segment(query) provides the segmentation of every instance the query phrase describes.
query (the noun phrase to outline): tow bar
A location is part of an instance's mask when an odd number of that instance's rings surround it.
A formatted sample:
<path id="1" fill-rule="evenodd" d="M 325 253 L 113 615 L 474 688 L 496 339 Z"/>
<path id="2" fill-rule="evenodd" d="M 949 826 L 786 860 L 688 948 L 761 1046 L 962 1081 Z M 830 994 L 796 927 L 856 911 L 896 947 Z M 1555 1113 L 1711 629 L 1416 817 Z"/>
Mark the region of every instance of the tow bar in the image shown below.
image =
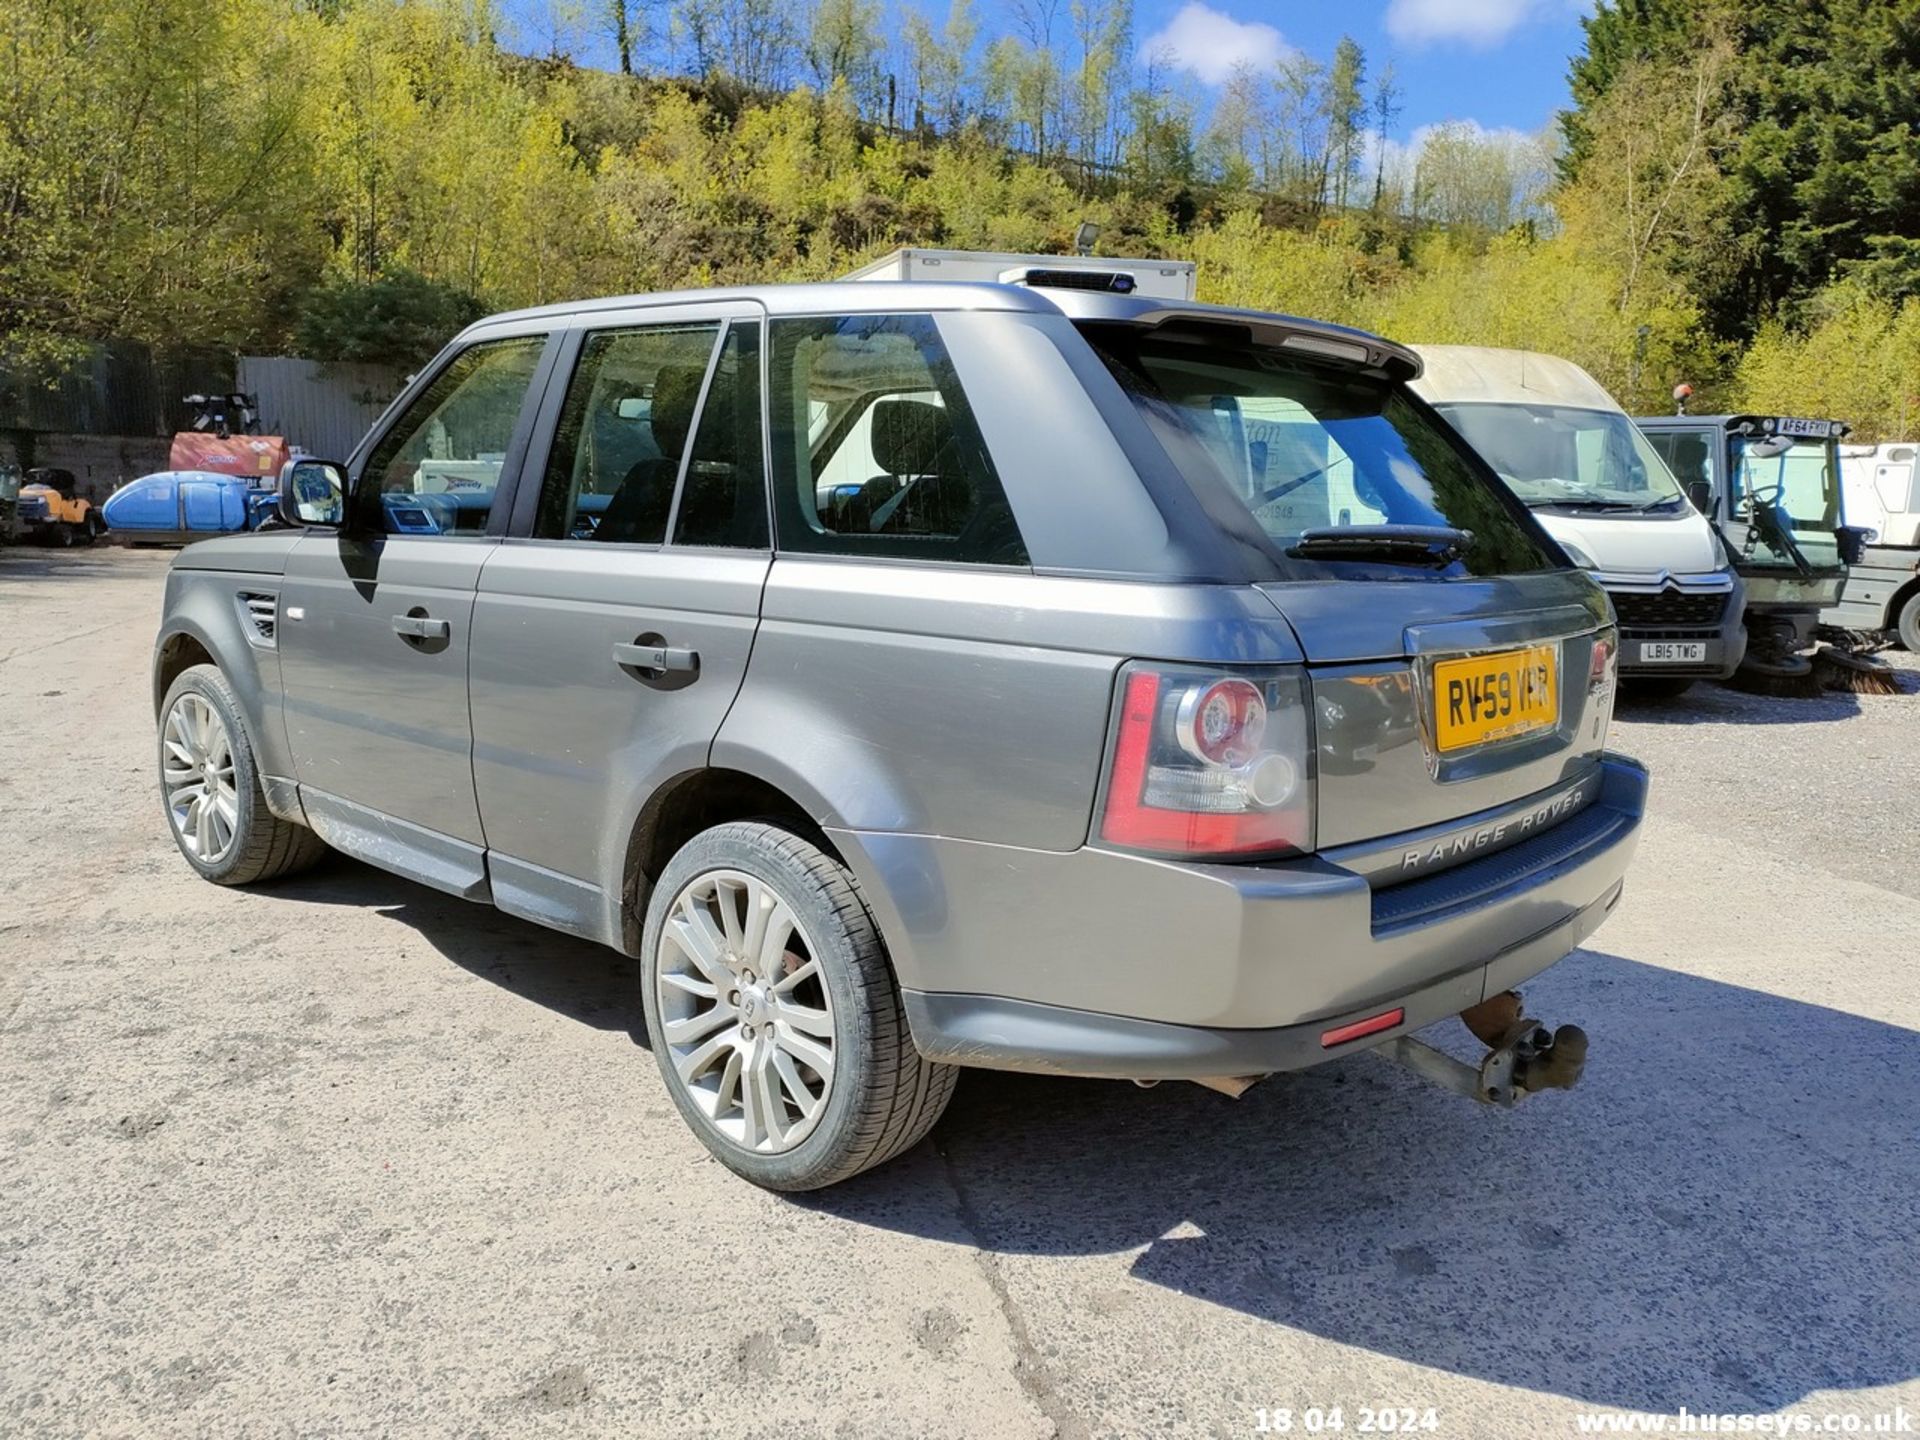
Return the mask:
<path id="1" fill-rule="evenodd" d="M 1482 1103 L 1509 1108 L 1527 1095 L 1551 1088 L 1570 1089 L 1580 1080 L 1588 1050 L 1588 1036 L 1579 1026 L 1569 1024 L 1550 1031 L 1541 1022 L 1524 1016 L 1522 996 L 1509 989 L 1461 1013 L 1460 1019 L 1489 1050 L 1476 1067 L 1406 1034 L 1398 1037 L 1377 1052 L 1440 1085 Z"/>

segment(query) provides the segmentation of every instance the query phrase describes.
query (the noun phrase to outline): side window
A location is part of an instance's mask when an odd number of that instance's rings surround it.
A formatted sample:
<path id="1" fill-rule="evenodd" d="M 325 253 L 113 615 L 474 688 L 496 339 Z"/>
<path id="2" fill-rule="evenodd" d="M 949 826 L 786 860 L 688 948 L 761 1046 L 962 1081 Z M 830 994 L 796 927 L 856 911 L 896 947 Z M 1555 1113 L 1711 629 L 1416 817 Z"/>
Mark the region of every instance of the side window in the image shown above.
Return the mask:
<path id="1" fill-rule="evenodd" d="M 756 322 L 730 323 L 699 419 L 674 526 L 674 544 L 764 550 L 768 544 L 767 497 L 761 432 L 760 375 L 760 325 Z"/>
<path id="2" fill-rule="evenodd" d="M 484 531 L 511 438 L 547 337 L 537 335 L 475 344 L 459 354 L 430 384 L 381 440 L 364 467 L 355 492 L 356 524 L 366 531 L 427 536 Z"/>
<path id="3" fill-rule="evenodd" d="M 874 449 L 874 432 L 877 423 L 882 433 L 882 443 L 896 420 L 888 408 L 897 405 L 928 405 L 944 408 L 938 391 L 924 391 L 909 394 L 885 396 L 866 406 L 845 428 L 817 476 L 817 488 L 830 497 L 850 496 L 882 470 Z"/>
<path id="4" fill-rule="evenodd" d="M 1705 433 L 1685 431 L 1670 431 L 1662 433 L 1649 433 L 1646 438 L 1690 499 L 1701 486 L 1711 493 L 1710 455 Z"/>
<path id="5" fill-rule="evenodd" d="M 1028 554 L 970 407 L 931 315 L 793 319 L 773 322 L 770 367 L 774 497 L 778 545 L 792 552 L 1026 565 Z"/>
<path id="6" fill-rule="evenodd" d="M 714 322 L 598 332 L 588 336 L 565 398 L 542 483 L 534 531 L 535 538 L 588 540 L 657 545 L 663 542 L 699 396 L 721 326 Z"/>

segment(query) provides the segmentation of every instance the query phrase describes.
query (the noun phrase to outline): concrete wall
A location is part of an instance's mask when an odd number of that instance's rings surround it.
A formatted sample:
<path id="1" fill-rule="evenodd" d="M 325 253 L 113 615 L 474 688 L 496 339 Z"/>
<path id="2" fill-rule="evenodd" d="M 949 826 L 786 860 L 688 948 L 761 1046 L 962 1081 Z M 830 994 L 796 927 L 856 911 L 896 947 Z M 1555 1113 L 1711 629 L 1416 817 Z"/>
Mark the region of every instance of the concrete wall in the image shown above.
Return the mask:
<path id="1" fill-rule="evenodd" d="M 120 485 L 133 478 L 167 468 L 170 439 L 150 436 L 105 436 L 34 432 L 29 453 L 23 455 L 17 434 L 0 434 L 0 463 L 64 468 L 73 472 L 77 481 L 76 493 L 100 504 Z"/>

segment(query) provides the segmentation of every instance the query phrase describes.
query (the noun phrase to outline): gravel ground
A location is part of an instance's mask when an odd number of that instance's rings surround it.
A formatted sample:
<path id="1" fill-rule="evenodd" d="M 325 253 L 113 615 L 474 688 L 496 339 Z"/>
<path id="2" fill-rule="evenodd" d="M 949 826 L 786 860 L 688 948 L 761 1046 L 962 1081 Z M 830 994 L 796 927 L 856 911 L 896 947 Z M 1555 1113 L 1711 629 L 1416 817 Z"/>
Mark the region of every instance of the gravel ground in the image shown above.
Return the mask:
<path id="1" fill-rule="evenodd" d="M 1655 767 L 1655 806 L 1625 902 L 1593 945 L 1528 988 L 1535 1012 L 1594 1033 L 1589 1082 L 1501 1115 L 1465 1105 L 1365 1055 L 1257 1088 L 1237 1103 L 1202 1090 L 969 1075 L 932 1142 L 885 1170 L 800 1202 L 737 1183 L 682 1129 L 634 1037 L 633 967 L 622 958 L 340 860 L 278 889 L 238 894 L 198 883 L 170 847 L 154 795 L 146 669 L 166 555 L 0 551 L 0 849 L 8 869 L 0 942 L 0 1432 L 21 1435 L 1253 1435 L 1261 1407 L 1342 1406 L 1345 1431 L 1360 1433 L 1363 1406 L 1432 1407 L 1440 1436 L 1572 1435 L 1581 1411 L 1920 1413 L 1920 994 L 1911 969 L 1920 944 L 1920 667 L 1902 655 L 1903 695 L 1772 702 L 1705 687 L 1681 701 L 1624 708 L 1616 744 Z"/>

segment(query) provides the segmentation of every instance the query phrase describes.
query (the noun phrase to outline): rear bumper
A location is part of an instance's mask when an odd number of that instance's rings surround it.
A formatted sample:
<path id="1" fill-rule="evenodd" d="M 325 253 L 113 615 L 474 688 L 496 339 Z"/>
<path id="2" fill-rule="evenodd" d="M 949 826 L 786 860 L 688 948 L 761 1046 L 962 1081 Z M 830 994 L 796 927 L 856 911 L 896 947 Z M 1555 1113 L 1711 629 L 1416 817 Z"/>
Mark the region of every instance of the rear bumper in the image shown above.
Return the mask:
<path id="1" fill-rule="evenodd" d="M 1386 875 L 1372 855 L 1366 872 L 1329 858 L 1262 866 L 1175 865 L 1087 850 L 1028 864 L 1038 853 L 972 844 L 958 857 L 922 837 L 857 836 L 845 850 L 862 879 L 895 953 L 916 1045 L 930 1058 L 994 1068 L 1126 1078 L 1185 1078 L 1296 1069 L 1373 1045 L 1459 1011 L 1543 971 L 1592 935 L 1617 903 L 1644 813 L 1647 772 L 1631 761 L 1609 757 L 1592 780 L 1597 792 L 1573 816 L 1494 853 L 1401 884 L 1369 883 Z M 1324 1032 L 1398 1007 L 1403 1021 L 1345 1046 L 1323 1047 Z M 906 895 L 881 875 L 909 855 Z M 925 848 L 887 846 L 886 840 L 920 840 Z M 1525 804 L 1504 813 L 1524 820 Z"/>

